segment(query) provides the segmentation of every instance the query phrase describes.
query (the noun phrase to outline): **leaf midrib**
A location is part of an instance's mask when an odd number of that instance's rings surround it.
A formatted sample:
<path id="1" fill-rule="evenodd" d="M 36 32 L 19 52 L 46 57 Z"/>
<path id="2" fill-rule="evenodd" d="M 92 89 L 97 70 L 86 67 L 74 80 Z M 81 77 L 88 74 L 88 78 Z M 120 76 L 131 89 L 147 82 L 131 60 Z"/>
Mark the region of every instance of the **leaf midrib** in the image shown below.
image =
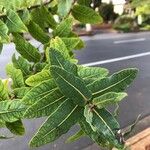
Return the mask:
<path id="1" fill-rule="evenodd" d="M 115 136 L 113 132 L 106 122 L 98 113 L 94 108 L 93 110 L 95 113 L 102 121 L 107 127 L 113 136 Z"/>
<path id="2" fill-rule="evenodd" d="M 85 101 L 87 101 L 87 98 L 74 86 L 70 83 L 64 78 L 62 77 L 64 76 L 62 76 L 56 72 L 57 75 L 61 78 L 68 84 L 72 87 L 82 96 Z"/>
<path id="3" fill-rule="evenodd" d="M 54 128 L 43 136 L 44 139 L 48 134 L 49 134 L 54 131 L 54 130 L 62 125 L 72 114 L 76 109 L 78 106 L 77 104 L 74 108 L 67 116 L 63 121 L 59 123 L 57 127 Z"/>
<path id="4" fill-rule="evenodd" d="M 92 96 L 96 96 L 94 95 L 99 94 L 117 85 L 124 81 L 132 75 L 130 73 L 130 75 L 116 83 L 100 91 L 99 91 L 92 93 Z"/>

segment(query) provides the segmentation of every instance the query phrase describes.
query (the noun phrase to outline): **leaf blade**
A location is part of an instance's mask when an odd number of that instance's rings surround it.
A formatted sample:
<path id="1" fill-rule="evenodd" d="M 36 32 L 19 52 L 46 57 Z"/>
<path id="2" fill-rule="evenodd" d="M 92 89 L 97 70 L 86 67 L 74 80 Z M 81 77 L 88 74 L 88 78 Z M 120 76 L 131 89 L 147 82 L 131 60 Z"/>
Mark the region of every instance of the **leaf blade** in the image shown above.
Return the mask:
<path id="1" fill-rule="evenodd" d="M 99 96 L 108 92 L 121 92 L 131 84 L 135 78 L 138 72 L 138 70 L 133 68 L 128 68 L 130 69 L 126 69 L 116 73 L 111 76 L 110 77 L 98 80 L 89 85 L 88 87 L 92 92 L 93 98 Z"/>
<path id="2" fill-rule="evenodd" d="M 89 90 L 87 88 L 82 80 L 78 77 L 77 77 L 70 73 L 59 67 L 54 66 L 50 68 L 52 76 L 53 76 L 58 86 L 61 91 L 65 96 L 70 98 L 73 99 L 74 99 L 74 103 L 82 106 L 86 104 L 85 103 L 91 99 L 91 94 Z M 74 98 L 72 94 L 72 93 L 74 93 Z"/>
<path id="3" fill-rule="evenodd" d="M 28 31 L 26 27 L 16 12 L 10 9 L 7 11 L 7 19 L 6 24 L 9 29 L 9 32 L 19 32 L 17 33 L 27 32 Z"/>
<path id="4" fill-rule="evenodd" d="M 90 24 L 100 23 L 102 22 L 102 18 L 100 17 L 98 13 L 95 12 L 95 11 L 88 7 L 81 5 L 74 5 L 73 9 L 72 10 L 72 14 L 75 19 L 78 20 L 83 23 L 92 23 Z"/>
<path id="5" fill-rule="evenodd" d="M 41 56 L 37 49 L 24 39 L 21 35 L 17 34 L 13 34 L 14 38 L 14 42 L 16 47 L 17 52 L 21 54 L 21 55 L 29 61 L 32 62 L 39 62 L 41 57 Z"/>
<path id="6" fill-rule="evenodd" d="M 80 108 L 76 105 L 74 105 L 70 99 L 68 99 L 62 103 L 54 113 L 50 116 L 49 117 L 42 126 L 38 132 L 33 138 L 30 143 L 31 146 L 33 147 L 37 147 L 47 143 L 51 142 L 55 140 L 63 134 L 67 132 L 73 124 L 74 125 L 80 118 Z"/>
<path id="7" fill-rule="evenodd" d="M 108 105 L 115 104 L 119 102 L 128 95 L 125 93 L 120 93 L 110 92 L 108 93 L 107 93 L 101 96 L 97 97 L 93 99 L 93 104 L 99 108 L 100 109 L 104 107 L 107 107 Z"/>

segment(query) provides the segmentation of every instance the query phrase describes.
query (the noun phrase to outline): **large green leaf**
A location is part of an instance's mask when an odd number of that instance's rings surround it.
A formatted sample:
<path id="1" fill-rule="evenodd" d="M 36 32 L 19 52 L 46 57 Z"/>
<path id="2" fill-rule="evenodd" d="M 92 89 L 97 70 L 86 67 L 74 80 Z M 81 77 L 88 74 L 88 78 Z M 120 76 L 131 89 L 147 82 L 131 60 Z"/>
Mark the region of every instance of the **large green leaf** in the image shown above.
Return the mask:
<path id="1" fill-rule="evenodd" d="M 81 78 L 80 78 L 76 76 L 71 73 L 70 73 L 59 67 L 54 66 L 50 68 L 51 70 L 52 75 L 54 78 L 61 92 L 67 97 L 74 100 L 73 102 L 76 104 L 77 104 L 82 106 L 90 100 L 92 95 L 90 91 L 87 88 Z"/>
<path id="2" fill-rule="evenodd" d="M 75 19 L 78 20 L 83 23 L 89 23 L 93 24 L 98 23 L 102 23 L 102 19 L 97 12 L 96 12 L 92 9 L 88 7 L 81 5 L 74 5 L 73 9 L 72 10 L 72 14 Z"/>
<path id="3" fill-rule="evenodd" d="M 60 53 L 60 52 L 56 50 L 51 48 L 49 51 L 49 58 L 51 66 L 54 65 L 60 67 L 69 72 L 75 74 L 77 74 L 77 66 L 66 59 L 65 58 L 62 54 L 63 54 L 65 53 Z"/>
<path id="4" fill-rule="evenodd" d="M 84 48 L 84 42 L 78 37 L 72 37 L 68 38 L 61 38 L 65 44 L 68 50 L 71 51 L 75 49 L 79 49 Z"/>
<path id="5" fill-rule="evenodd" d="M 126 69 L 116 73 L 111 76 L 107 78 L 102 78 L 104 79 L 97 80 L 88 86 L 89 90 L 93 91 L 92 92 L 93 97 L 97 97 L 109 92 L 121 92 L 126 89 L 129 85 L 130 84 L 132 83 L 136 76 L 138 71 L 137 69 L 132 69 L 133 68 L 129 69 Z"/>
<path id="6" fill-rule="evenodd" d="M 9 99 L 8 91 L 6 89 L 1 79 L 0 81 L 0 101 L 3 101 Z"/>
<path id="7" fill-rule="evenodd" d="M 108 93 L 107 93 L 101 96 L 97 97 L 93 99 L 93 104 L 99 108 L 107 107 L 108 105 L 115 104 L 119 102 L 128 95 L 125 93 L 120 93 L 110 92 Z"/>
<path id="8" fill-rule="evenodd" d="M 16 48 L 17 52 L 18 52 L 25 58 L 29 61 L 32 62 L 39 62 L 41 57 L 41 56 L 37 48 L 36 48 L 24 39 L 21 35 L 17 34 L 14 34 L 14 41 Z"/>
<path id="9" fill-rule="evenodd" d="M 90 124 L 92 129 L 94 130 L 92 131 L 98 132 L 98 133 L 103 135 L 107 141 L 114 146 L 116 146 L 118 148 L 122 148 L 122 146 L 116 138 L 116 133 L 117 131 L 115 130 L 119 128 L 119 124 L 118 123 L 112 115 L 107 111 L 105 110 L 107 109 L 101 109 L 93 108 L 92 111 L 93 115 L 92 122 L 88 124 Z M 86 119 L 87 121 L 87 118 Z"/>
<path id="10" fill-rule="evenodd" d="M 0 102 L 0 119 L 1 121 L 10 122 L 14 122 L 23 117 L 23 114 L 26 108 L 26 106 L 19 100 L 11 100 L 13 101 L 9 100 L 5 100 L 5 101 Z"/>
<path id="11" fill-rule="evenodd" d="M 58 89 L 58 88 L 55 83 L 54 80 L 50 79 L 50 80 L 45 81 L 40 84 L 39 84 L 33 88 L 24 96 L 22 100 L 26 105 L 30 105 L 30 106 L 34 104 L 36 102 L 45 98 L 48 98 L 51 93 Z"/>
<path id="12" fill-rule="evenodd" d="M 69 12 L 72 6 L 73 0 L 58 0 L 58 14 L 63 17 L 65 17 Z"/>
<path id="13" fill-rule="evenodd" d="M 27 60 L 20 56 L 19 55 L 18 60 L 15 55 L 15 53 L 12 58 L 13 65 L 16 69 L 20 69 L 21 70 L 24 77 L 26 77 L 31 74 L 30 68 L 31 66 L 28 62 Z"/>
<path id="14" fill-rule="evenodd" d="M 4 22 L 0 20 L 0 43 L 8 43 L 10 40 L 8 34 L 8 28 Z"/>
<path id="15" fill-rule="evenodd" d="M 25 133 L 25 129 L 21 120 L 18 120 L 14 122 L 9 123 L 11 122 L 6 122 L 6 126 L 10 131 L 12 133 L 16 135 L 24 135 Z"/>
<path id="16" fill-rule="evenodd" d="M 10 10 L 7 11 L 7 19 L 6 24 L 9 30 L 9 32 L 20 32 L 18 33 L 27 32 L 28 31 L 26 27 L 16 12 L 10 9 Z"/>
<path id="17" fill-rule="evenodd" d="M 50 74 L 50 71 L 48 70 L 44 70 L 34 75 L 32 75 L 28 78 L 27 79 L 25 82 L 27 85 L 31 86 L 35 86 L 39 84 L 44 81 L 48 80 L 52 78 Z"/>
<path id="18" fill-rule="evenodd" d="M 64 37 L 68 37 L 68 36 L 71 32 L 72 31 L 73 19 L 72 18 L 68 18 L 64 20 L 56 27 L 56 28 L 53 33 L 54 36 Z"/>
<path id="19" fill-rule="evenodd" d="M 31 146 L 36 147 L 40 146 L 53 141 L 60 137 L 60 136 L 68 131 L 72 126 L 78 122 L 81 116 L 81 108 L 73 103 L 71 99 L 66 99 L 54 112 L 53 114 L 48 117 L 48 119 L 47 119 L 33 138 L 30 143 Z"/>
<path id="20" fill-rule="evenodd" d="M 55 29 L 55 28 L 57 24 L 53 16 L 45 6 L 42 6 L 36 9 L 33 9 L 31 13 L 32 19 L 36 24 L 37 24 L 43 29 L 50 27 L 50 28 Z"/>
<path id="21" fill-rule="evenodd" d="M 50 38 L 42 29 L 41 27 L 40 29 L 40 26 L 34 22 L 32 21 L 30 21 L 30 22 L 27 27 L 28 27 L 29 32 L 32 36 L 34 38 L 39 41 L 43 44 L 45 44 L 49 42 Z"/>
<path id="22" fill-rule="evenodd" d="M 12 64 L 8 64 L 6 68 L 7 76 L 8 74 L 11 78 L 13 82 L 12 87 L 13 88 L 18 88 L 26 86 L 24 84 L 24 82 L 23 75 L 20 69 L 18 69 L 14 68 Z"/>

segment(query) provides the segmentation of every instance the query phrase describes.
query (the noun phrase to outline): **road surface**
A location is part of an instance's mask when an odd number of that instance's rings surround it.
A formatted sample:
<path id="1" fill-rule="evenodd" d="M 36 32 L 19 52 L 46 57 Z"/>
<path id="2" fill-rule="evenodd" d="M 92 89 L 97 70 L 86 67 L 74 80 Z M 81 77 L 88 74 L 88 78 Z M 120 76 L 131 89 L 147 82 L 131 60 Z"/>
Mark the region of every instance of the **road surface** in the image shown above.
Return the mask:
<path id="1" fill-rule="evenodd" d="M 128 125 L 134 121 L 139 114 L 142 114 L 142 116 L 150 115 L 150 32 L 144 33 L 114 34 L 105 34 L 97 35 L 90 37 L 86 37 L 82 38 L 86 41 L 86 47 L 84 50 L 76 52 L 76 56 L 79 60 L 79 64 L 83 64 L 86 66 L 99 66 L 108 68 L 110 71 L 112 73 L 121 69 L 129 67 L 136 67 L 140 70 L 137 78 L 132 86 L 128 90 L 128 94 L 129 94 L 128 98 L 121 103 L 120 108 L 120 113 L 119 120 L 122 126 L 123 127 Z M 9 140 L 0 142 L 0 150 L 9 150 L 7 149 L 16 150 L 29 150 L 27 144 L 33 134 L 40 125 L 44 119 L 37 119 L 39 120 L 24 121 L 27 129 L 25 137 L 18 137 L 14 139 Z M 88 138 L 83 138 L 83 139 L 71 144 L 64 144 L 66 136 L 64 136 L 52 144 L 47 145 L 40 148 L 35 149 L 38 150 L 80 150 L 86 147 L 92 143 Z M 6 74 L 4 72 L 4 66 L 11 60 L 11 56 L 14 52 L 14 44 L 5 45 L 2 55 L 0 55 L 0 62 L 1 70 L 0 74 L 1 78 L 6 78 Z M 74 127 L 69 133 L 69 135 L 73 133 L 78 128 Z M 4 133 L 4 130 L 0 131 Z M 38 45 L 38 43 L 35 44 Z"/>

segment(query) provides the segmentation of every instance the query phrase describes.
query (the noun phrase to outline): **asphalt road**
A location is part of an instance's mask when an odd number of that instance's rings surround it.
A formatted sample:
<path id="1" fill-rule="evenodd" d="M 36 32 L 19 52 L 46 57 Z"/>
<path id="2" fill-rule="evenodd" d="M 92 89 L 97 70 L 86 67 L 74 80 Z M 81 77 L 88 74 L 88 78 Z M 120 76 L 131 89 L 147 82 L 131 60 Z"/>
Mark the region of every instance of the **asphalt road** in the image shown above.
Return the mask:
<path id="1" fill-rule="evenodd" d="M 82 38 L 86 41 L 86 47 L 84 50 L 76 52 L 76 56 L 79 60 L 79 63 L 88 66 L 99 66 L 108 68 L 111 74 L 112 73 L 121 69 L 131 67 L 136 67 L 140 70 L 137 78 L 132 85 L 128 90 L 128 98 L 121 103 L 120 108 L 120 113 L 119 120 L 122 126 L 123 127 L 128 125 L 134 121 L 139 114 L 142 114 L 143 117 L 150 114 L 150 54 L 150 32 L 145 33 L 119 34 L 105 34 L 97 35 L 90 37 L 86 37 Z M 39 120 L 24 121 L 27 129 L 25 137 L 18 137 L 14 139 L 3 141 L 0 142 L 0 150 L 30 150 L 27 144 L 33 134 L 40 125 L 43 119 L 37 119 Z M 92 143 L 88 138 L 83 138 L 83 139 L 71 144 L 64 144 L 65 139 L 68 134 L 55 142 L 37 149 L 35 150 L 80 150 L 86 147 Z M 0 77 L 2 78 L 6 78 L 6 74 L 4 72 L 4 66 L 11 60 L 11 56 L 14 52 L 14 48 L 13 43 L 9 45 L 5 45 L 2 55 L 0 55 L 0 68 L 1 66 Z M 78 128 L 74 127 L 69 133 L 69 135 L 73 133 Z M 2 129 L 1 132 L 5 132 Z M 38 45 L 38 43 L 35 44 Z"/>

